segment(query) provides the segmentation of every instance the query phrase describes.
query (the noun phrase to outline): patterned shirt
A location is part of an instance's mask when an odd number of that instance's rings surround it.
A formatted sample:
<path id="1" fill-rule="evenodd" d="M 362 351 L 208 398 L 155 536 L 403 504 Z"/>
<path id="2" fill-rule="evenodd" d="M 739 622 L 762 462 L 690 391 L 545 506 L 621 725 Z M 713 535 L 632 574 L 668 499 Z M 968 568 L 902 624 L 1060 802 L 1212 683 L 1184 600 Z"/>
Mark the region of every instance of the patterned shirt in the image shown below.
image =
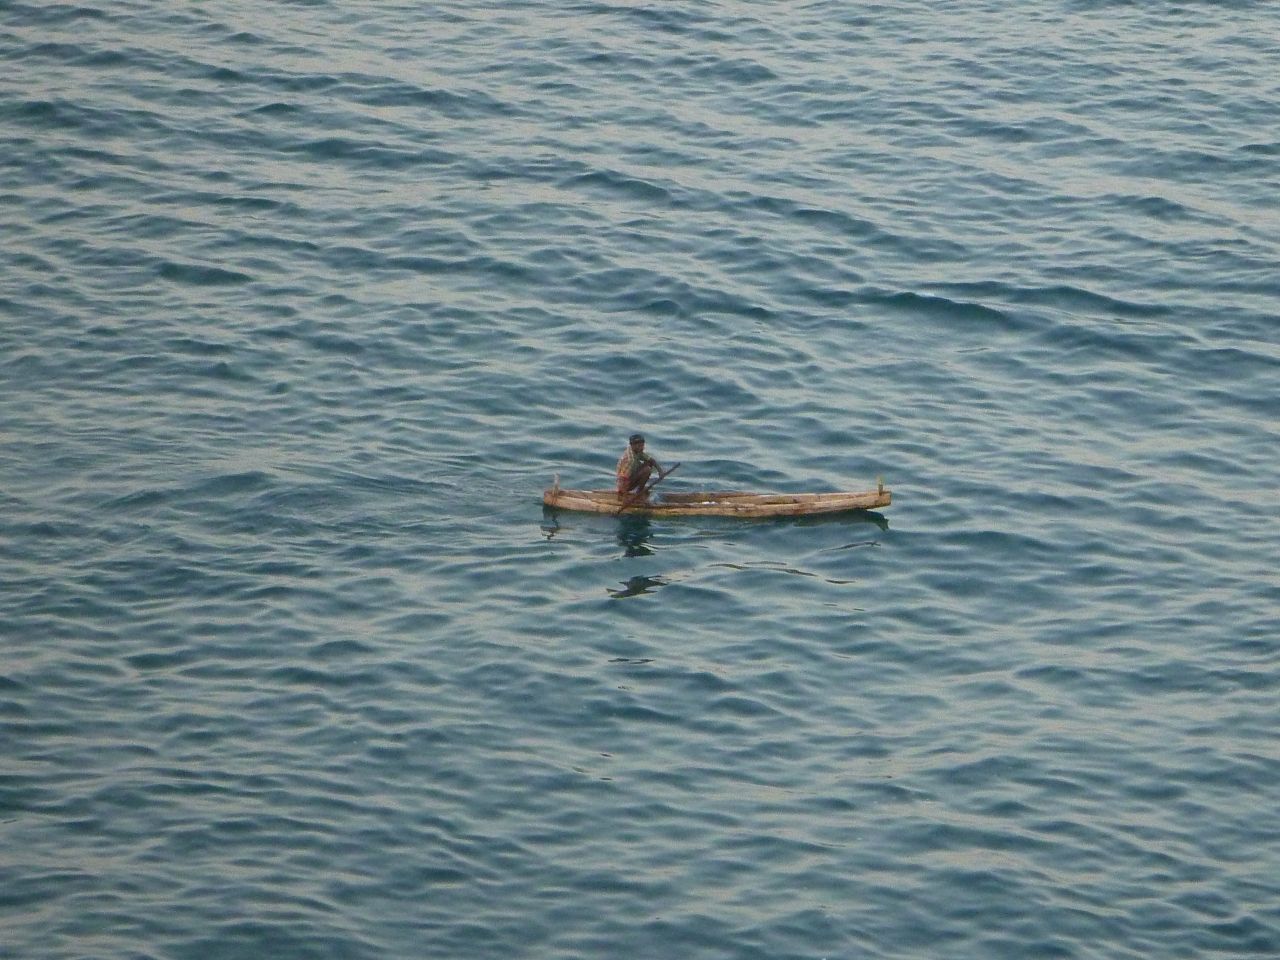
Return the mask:
<path id="1" fill-rule="evenodd" d="M 652 464 L 656 462 L 653 457 L 644 452 L 636 452 L 629 447 L 624 452 L 617 464 L 616 473 L 619 483 L 629 483 L 631 479 L 644 464 Z"/>

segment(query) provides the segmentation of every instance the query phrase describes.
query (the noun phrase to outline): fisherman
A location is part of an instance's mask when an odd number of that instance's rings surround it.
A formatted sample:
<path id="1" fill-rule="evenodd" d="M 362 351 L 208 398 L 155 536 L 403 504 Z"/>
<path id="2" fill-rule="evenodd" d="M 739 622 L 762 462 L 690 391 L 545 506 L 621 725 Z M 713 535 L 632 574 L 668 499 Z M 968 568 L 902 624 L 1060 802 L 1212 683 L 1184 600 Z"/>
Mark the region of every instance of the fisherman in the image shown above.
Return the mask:
<path id="1" fill-rule="evenodd" d="M 645 452 L 645 438 L 637 432 L 630 437 L 628 447 L 619 459 L 616 470 L 618 495 L 623 496 L 642 490 L 647 483 L 653 470 L 657 470 L 659 479 L 663 478 L 666 473 L 655 459 Z"/>

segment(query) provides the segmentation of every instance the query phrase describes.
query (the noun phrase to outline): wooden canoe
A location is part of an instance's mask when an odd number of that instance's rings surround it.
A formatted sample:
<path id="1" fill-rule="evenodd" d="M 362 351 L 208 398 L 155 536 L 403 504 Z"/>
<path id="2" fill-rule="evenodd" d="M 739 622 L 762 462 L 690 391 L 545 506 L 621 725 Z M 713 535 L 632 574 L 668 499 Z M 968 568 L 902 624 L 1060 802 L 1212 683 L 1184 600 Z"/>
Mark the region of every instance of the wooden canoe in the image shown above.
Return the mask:
<path id="1" fill-rule="evenodd" d="M 543 492 L 544 506 L 571 511 L 666 517 L 689 516 L 778 517 L 823 514 L 888 507 L 892 500 L 891 492 L 881 482 L 876 490 L 867 492 L 787 493 L 754 493 L 731 491 L 708 491 L 658 495 L 647 501 L 624 503 L 614 490 L 580 490 L 561 488 L 557 477 L 555 484 Z"/>

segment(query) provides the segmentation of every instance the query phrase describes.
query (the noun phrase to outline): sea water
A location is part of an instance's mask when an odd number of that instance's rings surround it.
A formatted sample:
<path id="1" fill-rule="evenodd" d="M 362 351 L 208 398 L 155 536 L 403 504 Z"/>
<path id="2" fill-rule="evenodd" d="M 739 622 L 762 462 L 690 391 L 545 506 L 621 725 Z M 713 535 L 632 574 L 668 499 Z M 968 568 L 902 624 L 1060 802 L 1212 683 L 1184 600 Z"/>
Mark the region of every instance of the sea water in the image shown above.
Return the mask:
<path id="1" fill-rule="evenodd" d="M 1275 957 L 1280 954 L 1280 270 L 1280 30 L 1269 2 L 1002 0 L 847 2 L 76 2 L 4 1 L 0 24 L 0 957 L 42 958 L 545 958 L 691 960 Z M 890 509 L 826 518 L 669 520 L 543 512 L 544 486 L 609 487 L 615 460 L 638 429 L 679 490 L 893 490 Z"/>

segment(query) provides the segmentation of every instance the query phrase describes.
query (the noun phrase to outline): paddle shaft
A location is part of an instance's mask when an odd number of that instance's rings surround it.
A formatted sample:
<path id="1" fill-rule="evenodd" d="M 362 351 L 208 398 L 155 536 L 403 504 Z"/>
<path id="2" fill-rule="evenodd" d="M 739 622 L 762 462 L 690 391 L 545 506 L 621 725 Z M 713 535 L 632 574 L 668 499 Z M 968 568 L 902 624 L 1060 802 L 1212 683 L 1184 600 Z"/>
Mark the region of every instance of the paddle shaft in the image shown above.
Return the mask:
<path id="1" fill-rule="evenodd" d="M 628 497 L 619 508 L 615 515 L 619 515 L 626 509 L 642 498 L 646 498 L 651 490 L 663 480 L 677 469 L 681 464 L 678 462 L 661 474 L 657 479 L 650 483 L 645 487 Z"/>

